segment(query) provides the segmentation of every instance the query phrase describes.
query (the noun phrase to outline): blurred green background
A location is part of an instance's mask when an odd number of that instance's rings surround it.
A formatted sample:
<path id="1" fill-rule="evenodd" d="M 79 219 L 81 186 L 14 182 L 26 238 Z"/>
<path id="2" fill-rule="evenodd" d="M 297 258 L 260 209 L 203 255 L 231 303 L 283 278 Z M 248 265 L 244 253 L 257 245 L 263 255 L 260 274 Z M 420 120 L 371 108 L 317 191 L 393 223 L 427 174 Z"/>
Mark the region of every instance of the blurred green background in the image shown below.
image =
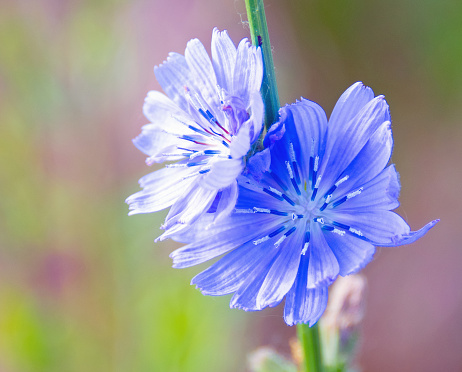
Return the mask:
<path id="1" fill-rule="evenodd" d="M 270 345 L 288 353 L 288 341 L 296 332 L 283 324 L 281 307 L 251 314 L 228 309 L 229 298 L 204 297 L 188 283 L 201 269 L 173 270 L 168 255 L 177 246 L 174 242 L 153 243 L 165 214 L 128 217 L 124 198 L 138 190 L 137 179 L 148 172 L 143 155 L 130 143 L 146 122 L 140 109 L 147 90 L 160 89 L 151 70 L 172 51 L 183 53 L 187 40 L 198 36 L 209 49 L 212 27 L 227 29 L 235 42 L 249 36 L 243 0 L 35 0 L 0 0 L 0 372 L 65 371 L 246 371 L 246 354 L 260 345 Z M 403 186 L 399 211 L 416 230 L 434 217 L 443 221 L 420 242 L 397 249 L 381 249 L 365 271 L 370 284 L 358 360 L 364 371 L 462 371 L 462 298 L 461 283 L 462 199 L 459 195 L 462 182 L 462 2 L 455 0 L 423 0 L 265 1 L 281 100 L 287 104 L 302 96 L 319 102 L 329 113 L 341 93 L 355 81 L 362 80 L 378 94 L 385 94 L 391 107 L 395 140 L 394 158 Z"/>

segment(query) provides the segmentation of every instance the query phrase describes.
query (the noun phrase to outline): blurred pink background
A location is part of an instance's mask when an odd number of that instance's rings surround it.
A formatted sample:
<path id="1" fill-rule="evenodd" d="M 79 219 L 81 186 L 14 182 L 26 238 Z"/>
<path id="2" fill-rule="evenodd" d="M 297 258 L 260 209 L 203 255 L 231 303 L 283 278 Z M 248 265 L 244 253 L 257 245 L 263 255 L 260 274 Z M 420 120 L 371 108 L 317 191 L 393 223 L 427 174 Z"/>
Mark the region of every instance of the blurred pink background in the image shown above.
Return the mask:
<path id="1" fill-rule="evenodd" d="M 143 155 L 130 143 L 146 122 L 140 110 L 147 90 L 160 89 L 151 70 L 173 51 L 182 53 L 189 38 L 198 37 L 210 51 L 211 28 L 227 29 L 235 42 L 248 35 L 244 2 L 240 0 L 107 1 L 0 0 L 0 188 L 2 195 L 0 209 L 0 371 L 145 371 L 244 371 L 247 353 L 259 346 L 270 345 L 288 353 L 288 339 L 295 336 L 295 328 L 287 327 L 282 320 L 282 307 L 250 314 L 228 309 L 227 298 L 202 297 L 188 282 L 201 268 L 173 271 L 168 255 L 178 244 L 171 242 L 154 244 L 163 215 L 128 216 L 124 198 L 138 190 L 137 179 L 148 172 Z M 373 88 L 376 94 L 384 94 L 391 108 L 395 141 L 393 160 L 401 176 L 402 187 L 399 212 L 415 230 L 436 217 L 442 221 L 422 239 L 407 247 L 379 249 L 373 262 L 364 270 L 368 280 L 367 308 L 357 360 L 363 371 L 462 371 L 462 345 L 462 249 L 462 198 L 459 193 L 462 182 L 462 3 L 451 1 L 320 1 L 296 0 L 289 2 L 265 0 L 281 103 L 290 103 L 302 96 L 323 105 L 328 116 L 340 94 L 358 79 Z"/>

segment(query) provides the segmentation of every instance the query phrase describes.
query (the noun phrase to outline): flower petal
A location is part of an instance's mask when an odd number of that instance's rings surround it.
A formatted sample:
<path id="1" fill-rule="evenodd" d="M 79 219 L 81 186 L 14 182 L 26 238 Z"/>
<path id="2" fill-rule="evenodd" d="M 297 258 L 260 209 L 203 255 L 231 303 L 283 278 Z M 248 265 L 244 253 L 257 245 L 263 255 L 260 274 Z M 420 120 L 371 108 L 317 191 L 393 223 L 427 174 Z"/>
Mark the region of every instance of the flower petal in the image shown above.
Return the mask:
<path id="1" fill-rule="evenodd" d="M 378 175 L 365 184 L 350 188 L 343 192 L 334 192 L 331 205 L 335 205 L 336 200 L 339 200 L 349 193 L 359 190 L 358 186 L 361 186 L 362 190 L 361 193 L 354 197 L 349 199 L 332 209 L 326 208 L 326 216 L 335 220 L 335 213 L 345 211 L 353 214 L 373 210 L 393 210 L 399 206 L 398 198 L 400 190 L 400 186 L 397 173 L 393 164 L 385 169 Z"/>
<path id="2" fill-rule="evenodd" d="M 166 218 L 164 228 L 167 229 L 171 227 L 175 224 L 180 224 L 189 225 L 196 221 L 199 217 L 207 211 L 212 203 L 217 193 L 217 189 L 212 189 L 204 188 L 198 180 L 195 180 L 189 188 L 183 192 L 183 193 L 172 206 Z"/>
<path id="3" fill-rule="evenodd" d="M 279 303 L 291 288 L 297 275 L 304 239 L 304 232 L 299 232 L 295 231 L 284 240 L 277 249 L 279 249 L 280 253 L 272 265 L 258 293 L 255 305 L 259 308 L 264 308 L 268 306 L 274 306 Z"/>
<path id="4" fill-rule="evenodd" d="M 341 128 L 358 114 L 365 105 L 374 98 L 374 93 L 372 89 L 361 82 L 357 82 L 351 86 L 341 95 L 334 108 L 329 120 L 329 128 L 332 129 L 332 133 Z"/>
<path id="5" fill-rule="evenodd" d="M 235 206 L 238 195 L 238 188 L 237 183 L 235 180 L 232 184 L 222 190 L 220 198 L 216 210 L 214 214 L 215 218 L 214 224 L 220 221 L 229 215 L 233 210 Z"/>
<path id="6" fill-rule="evenodd" d="M 430 222 L 420 229 L 416 231 L 410 231 L 407 233 L 400 236 L 395 236 L 392 243 L 371 242 L 373 244 L 386 247 L 394 247 L 407 244 L 410 244 L 416 241 L 422 237 L 441 220 L 437 219 Z"/>
<path id="7" fill-rule="evenodd" d="M 341 235 L 331 232 L 326 232 L 324 235 L 329 246 L 337 259 L 339 266 L 339 274 L 343 276 L 349 275 L 355 273 L 366 266 L 372 259 L 375 252 L 375 247 L 370 243 L 348 234 Z"/>
<path id="8" fill-rule="evenodd" d="M 233 86 L 233 78 L 236 61 L 236 48 L 233 42 L 230 38 L 226 30 L 221 32 L 215 27 L 212 34 L 211 50 L 213 67 L 215 71 L 218 85 L 229 92 Z"/>
<path id="9" fill-rule="evenodd" d="M 220 225 L 217 229 L 213 224 L 209 229 L 202 223 L 202 232 L 198 234 L 191 230 L 199 230 L 196 223 L 192 229 L 186 231 L 184 234 L 192 234 L 195 238 L 193 242 L 172 252 L 170 256 L 173 260 L 173 267 L 178 268 L 184 268 L 199 264 L 209 260 L 238 247 L 252 239 L 252 235 L 249 234 L 248 227 L 250 223 L 255 224 L 271 226 L 271 220 L 274 227 L 274 217 L 267 215 L 252 216 L 252 218 L 248 215 L 233 215 L 232 222 L 225 225 L 225 230 Z M 212 220 L 210 215 L 206 215 L 207 219 L 211 224 Z M 175 240 L 180 240 L 174 235 Z"/>
<path id="10" fill-rule="evenodd" d="M 364 237 L 373 244 L 383 246 L 385 245 L 394 246 L 400 241 L 411 234 L 409 225 L 400 216 L 393 212 L 385 210 L 371 210 L 358 212 L 354 211 L 340 211 L 335 214 L 336 221 L 348 226 L 349 226 L 357 232 L 356 235 Z"/>
<path id="11" fill-rule="evenodd" d="M 214 70 L 209 55 L 208 55 L 204 46 L 198 39 L 192 39 L 187 44 L 185 55 L 186 60 L 192 74 L 192 78 L 194 79 L 195 86 L 197 90 L 213 110 L 217 110 L 220 104 L 217 92 L 217 82 Z"/>
<path id="12" fill-rule="evenodd" d="M 250 93 L 250 99 L 251 115 L 249 121 L 253 124 L 250 132 L 251 139 L 250 137 L 250 142 L 253 143 L 258 139 L 261 133 L 263 127 L 264 117 L 264 104 L 261 95 L 259 91 L 254 91 Z"/>
<path id="13" fill-rule="evenodd" d="M 189 105 L 185 95 L 185 91 L 184 87 L 186 86 L 196 88 L 190 78 L 191 73 L 187 63 L 185 57 L 177 53 L 170 53 L 166 61 L 161 65 L 154 67 L 154 72 L 157 80 L 167 95 L 182 109 L 187 112 Z"/>
<path id="14" fill-rule="evenodd" d="M 184 190 L 188 188 L 191 182 L 191 179 L 184 179 L 192 170 L 185 168 L 164 168 L 147 175 L 140 179 L 140 185 L 145 189 L 130 196 L 126 200 L 130 210 L 129 215 L 144 213 L 149 213 L 156 212 L 171 206 L 183 194 Z"/>
<path id="15" fill-rule="evenodd" d="M 323 233 L 318 222 L 310 222 L 311 238 L 309 248 L 309 260 L 308 269 L 307 288 L 311 289 L 322 286 L 330 285 L 337 277 L 339 273 L 339 264 L 331 249 L 327 243 Z"/>
<path id="16" fill-rule="evenodd" d="M 327 286 L 323 286 L 312 289 L 307 289 L 308 265 L 308 256 L 302 256 L 299 266 L 297 277 L 290 291 L 287 293 L 284 311 L 284 319 L 287 324 L 291 326 L 298 323 L 309 323 L 310 326 L 314 325 L 319 319 L 327 306 L 328 294 Z"/>
<path id="17" fill-rule="evenodd" d="M 319 190 L 320 194 L 324 194 L 335 182 L 369 140 L 380 125 L 390 120 L 388 105 L 382 95 L 375 98 L 365 105 L 355 117 L 341 127 L 335 129 L 335 134 L 329 124 L 328 131 L 328 137 L 326 151 L 319 172 L 322 177 L 322 182 Z"/>
<path id="18" fill-rule="evenodd" d="M 233 88 L 231 94 L 241 98 L 246 107 L 249 105 L 250 97 L 250 92 L 258 92 L 260 89 L 263 77 L 263 66 L 261 50 L 250 44 L 247 39 L 243 39 L 238 45 L 236 59 L 236 65 L 234 71 Z"/>
<path id="19" fill-rule="evenodd" d="M 213 189 L 217 191 L 227 187 L 233 183 L 242 171 L 244 166 L 243 161 L 240 157 L 236 159 L 226 159 L 217 161 L 212 164 L 210 172 L 203 175 L 201 180 L 204 188 Z"/>
<path id="20" fill-rule="evenodd" d="M 242 286 L 245 286 L 255 278 L 259 276 L 252 273 L 260 268 L 266 268 L 279 251 L 275 249 L 268 251 L 268 246 L 264 244 L 255 245 L 250 241 L 237 248 L 226 255 L 207 269 L 193 278 L 191 284 L 196 285 L 204 294 L 211 295 L 223 295 L 235 292 Z"/>
<path id="21" fill-rule="evenodd" d="M 387 121 L 380 126 L 371 137 L 352 162 L 348 166 L 345 170 L 339 177 L 340 179 L 346 176 L 350 177 L 347 182 L 342 183 L 336 191 L 339 193 L 348 188 L 351 190 L 364 184 L 378 175 L 386 166 L 390 160 L 393 147 L 393 140 L 391 128 L 391 123 Z"/>

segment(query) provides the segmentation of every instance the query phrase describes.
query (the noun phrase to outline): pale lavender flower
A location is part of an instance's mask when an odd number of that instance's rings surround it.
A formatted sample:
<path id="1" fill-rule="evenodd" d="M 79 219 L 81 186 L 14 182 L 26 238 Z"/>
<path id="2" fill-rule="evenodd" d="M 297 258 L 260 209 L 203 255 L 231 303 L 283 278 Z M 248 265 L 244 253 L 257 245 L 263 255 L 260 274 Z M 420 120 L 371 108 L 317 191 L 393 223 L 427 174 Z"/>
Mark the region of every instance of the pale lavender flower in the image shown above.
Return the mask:
<path id="1" fill-rule="evenodd" d="M 173 236 L 178 241 L 190 244 L 171 253 L 175 267 L 182 268 L 198 264 L 225 254 L 222 258 L 194 278 L 192 282 L 206 295 L 224 295 L 234 293 L 230 306 L 248 310 L 259 310 L 277 305 L 285 298 L 284 319 L 290 325 L 301 322 L 315 324 L 326 308 L 329 287 L 337 277 L 356 273 L 372 260 L 377 246 L 397 246 L 411 243 L 423 236 L 437 221 L 431 222 L 416 232 L 411 231 L 409 226 L 393 209 L 397 208 L 400 185 L 394 165 L 387 166 L 391 156 L 393 144 L 389 108 L 383 96 L 374 97 L 373 90 L 357 82 L 341 96 L 335 107 L 328 123 L 325 113 L 319 105 L 305 99 L 280 109 L 280 121 L 273 126 L 264 141 L 268 148 L 250 159 L 249 174 L 239 177 L 239 197 L 233 213 L 223 220 L 209 227 L 211 216 L 204 215 L 191 231 Z"/>
<path id="2" fill-rule="evenodd" d="M 156 78 L 167 95 L 157 91 L 150 91 L 145 100 L 143 111 L 150 123 L 144 126 L 140 135 L 133 140 L 136 147 L 148 155 L 147 164 L 169 162 L 165 167 L 141 178 L 139 184 L 144 189 L 127 198 L 131 214 L 154 212 L 171 207 L 163 227 L 170 233 L 181 230 L 191 225 L 213 205 L 214 219 L 218 220 L 229 214 L 234 207 L 238 195 L 237 178 L 244 168 L 243 159 L 259 136 L 262 128 L 264 109 L 260 93 L 263 71 L 261 51 L 243 39 L 236 48 L 226 31 L 220 32 L 214 28 L 211 42 L 212 60 L 208 55 L 202 43 L 196 39 L 189 41 L 184 56 L 177 53 L 170 53 L 167 61 L 154 69 Z"/>

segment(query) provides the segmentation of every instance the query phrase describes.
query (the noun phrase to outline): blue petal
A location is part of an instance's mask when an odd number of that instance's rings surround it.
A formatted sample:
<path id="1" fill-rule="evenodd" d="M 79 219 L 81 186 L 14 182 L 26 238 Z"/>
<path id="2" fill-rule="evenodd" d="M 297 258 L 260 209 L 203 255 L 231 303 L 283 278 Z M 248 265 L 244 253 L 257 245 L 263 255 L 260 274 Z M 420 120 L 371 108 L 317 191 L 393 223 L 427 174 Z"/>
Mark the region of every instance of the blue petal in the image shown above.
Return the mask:
<path id="1" fill-rule="evenodd" d="M 220 189 L 226 188 L 236 181 L 235 181 L 242 171 L 244 166 L 243 161 L 240 157 L 236 159 L 226 159 L 218 161 L 213 162 L 211 168 L 210 172 L 204 174 L 201 179 L 202 187 L 210 189 L 214 189 L 216 193 Z"/>
<path id="2" fill-rule="evenodd" d="M 215 213 L 214 212 L 215 218 L 215 223 L 223 219 L 229 215 L 233 210 L 235 206 L 238 195 L 238 186 L 236 180 L 232 184 L 222 190 L 220 198 Z"/>
<path id="3" fill-rule="evenodd" d="M 307 289 L 308 264 L 308 260 L 307 256 L 302 256 L 299 267 L 296 281 L 294 283 L 290 291 L 287 293 L 286 298 L 284 312 L 284 319 L 287 324 L 291 326 L 298 323 L 309 323 L 310 326 L 314 325 L 319 319 L 327 307 L 328 293 L 327 286 L 323 286 L 312 289 Z"/>
<path id="4" fill-rule="evenodd" d="M 250 241 L 237 248 L 226 255 L 210 267 L 192 279 L 191 284 L 196 285 L 205 295 L 223 295 L 235 292 L 241 287 L 246 285 L 259 277 L 253 273 L 261 268 L 266 268 L 279 251 L 270 244 L 263 244 L 255 245 Z"/>
<path id="5" fill-rule="evenodd" d="M 156 91 L 149 91 L 146 96 L 144 101 L 143 108 L 143 112 L 146 118 L 152 123 L 156 123 L 160 125 L 167 120 L 171 120 L 173 115 L 185 115 L 184 111 L 180 109 L 176 103 L 166 96 L 160 92 Z M 184 130 L 186 128 L 177 121 L 172 121 L 171 125 L 175 127 L 174 131 Z M 165 129 L 170 129 L 169 126 L 165 126 Z"/>
<path id="6" fill-rule="evenodd" d="M 195 86 L 190 78 L 191 73 L 186 61 L 185 57 L 177 53 L 169 53 L 169 56 L 166 62 L 154 68 L 154 72 L 157 80 L 167 95 L 182 109 L 187 113 L 189 105 L 186 99 L 184 86 L 187 86 L 191 88 L 195 88 Z"/>
<path id="7" fill-rule="evenodd" d="M 254 180 L 259 181 L 262 179 L 264 173 L 268 171 L 271 163 L 271 155 L 269 149 L 265 149 L 262 151 L 258 152 L 249 158 L 246 168 L 245 172 L 249 174 Z"/>
<path id="8" fill-rule="evenodd" d="M 388 109 L 388 105 L 382 95 L 374 99 L 364 106 L 360 112 L 352 119 L 341 127 L 336 128 L 333 134 L 330 124 L 328 128 L 328 139 L 326 151 L 319 173 L 322 177 L 322 185 L 319 189 L 320 194 L 324 194 L 335 182 L 346 168 L 358 154 L 376 131 L 378 127 L 385 122 L 390 121 L 390 117 Z"/>
<path id="9" fill-rule="evenodd" d="M 249 121 L 253 124 L 250 133 L 250 137 L 251 143 L 254 143 L 259 137 L 261 133 L 263 127 L 264 117 L 264 103 L 262 99 L 261 95 L 259 91 L 250 92 L 250 99 L 251 115 Z"/>
<path id="10" fill-rule="evenodd" d="M 393 164 L 383 170 L 380 174 L 363 185 L 357 185 L 353 188 L 349 188 L 342 192 L 339 186 L 339 192 L 334 192 L 331 204 L 335 204 L 335 201 L 340 199 L 347 194 L 356 190 L 360 186 L 364 189 L 359 195 L 347 200 L 343 203 L 332 209 L 328 208 L 325 213 L 330 219 L 335 219 L 335 213 L 347 211 L 352 214 L 362 212 L 373 210 L 393 210 L 399 206 L 398 198 L 400 189 L 400 186 L 397 173 Z"/>
<path id="11" fill-rule="evenodd" d="M 218 108 L 220 104 L 217 92 L 217 82 L 214 69 L 213 68 L 212 63 L 202 43 L 197 39 L 192 39 L 187 44 L 185 52 L 185 57 L 191 73 L 191 77 L 194 81 L 194 85 L 197 90 L 214 111 Z"/>
<path id="12" fill-rule="evenodd" d="M 366 266 L 373 258 L 375 251 L 375 247 L 370 243 L 348 234 L 341 235 L 331 232 L 326 232 L 324 235 L 329 246 L 332 250 L 339 264 L 339 274 L 343 276 L 349 275 L 355 273 Z"/>
<path id="13" fill-rule="evenodd" d="M 140 185 L 145 189 L 130 196 L 126 200 L 130 210 L 129 215 L 141 213 L 149 213 L 156 212 L 171 206 L 184 192 L 188 188 L 191 183 L 191 179 L 182 179 L 192 170 L 185 168 L 164 168 L 144 176 L 140 180 Z"/>
<path id="14" fill-rule="evenodd" d="M 390 160 L 393 147 L 393 140 L 390 122 L 385 122 L 378 128 L 358 154 L 356 157 L 339 177 L 339 180 L 345 176 L 349 177 L 348 182 L 342 183 L 336 191 L 340 193 L 348 188 L 351 190 L 364 184 L 378 175 L 386 166 Z"/>
<path id="15" fill-rule="evenodd" d="M 215 71 L 218 85 L 229 92 L 233 86 L 233 80 L 236 58 L 236 47 L 226 31 L 219 32 L 217 28 L 214 28 L 212 35 L 211 49 L 213 66 Z"/>
<path id="16" fill-rule="evenodd" d="M 364 85 L 360 82 L 357 82 L 351 86 L 341 95 L 334 108 L 329 120 L 329 127 L 333 134 L 334 133 L 341 128 L 358 114 L 361 109 L 370 101 L 374 98 L 374 93 L 371 88 Z"/>
<path id="17" fill-rule="evenodd" d="M 210 189 L 202 187 L 200 180 L 196 180 L 192 184 L 176 201 L 172 206 L 166 218 L 164 228 L 167 229 L 171 227 L 175 224 L 190 225 L 195 222 L 198 218 L 208 210 L 214 199 L 217 193 L 217 189 Z"/>
<path id="18" fill-rule="evenodd" d="M 231 94 L 241 98 L 245 105 L 247 107 L 250 100 L 250 92 L 258 92 L 261 86 L 263 75 L 263 65 L 261 51 L 259 47 L 258 50 L 255 46 L 251 46 L 247 39 L 243 39 L 238 45 L 236 59 L 236 65 L 234 70 L 233 87 Z"/>
<path id="19" fill-rule="evenodd" d="M 262 309 L 257 302 L 257 297 L 263 283 L 271 267 L 277 256 L 270 256 L 271 260 L 262 262 L 249 276 L 249 280 L 242 284 L 233 296 L 230 302 L 230 308 L 238 308 L 247 311 L 257 311 Z M 278 304 L 272 304 L 275 306 Z"/>
<path id="20" fill-rule="evenodd" d="M 309 167 L 307 162 L 312 154 L 322 156 L 325 144 L 324 141 L 327 128 L 327 118 L 323 109 L 317 104 L 302 97 L 301 101 L 281 109 L 281 118 L 284 117 L 282 113 L 290 111 L 292 119 L 289 114 L 285 123 L 290 140 L 294 145 L 296 158 L 300 165 L 300 170 L 305 180 L 308 180 Z M 298 141 L 294 140 L 298 137 Z"/>
<path id="21" fill-rule="evenodd" d="M 339 273 L 339 264 L 335 256 L 326 241 L 323 233 L 318 223 L 312 222 L 310 223 L 311 237 L 309 252 L 309 259 L 308 270 L 307 287 L 310 289 L 322 286 L 330 285 L 337 277 Z"/>
<path id="22" fill-rule="evenodd" d="M 280 109 L 280 122 L 284 123 L 284 135 L 281 140 L 275 142 L 271 149 L 272 157 L 271 170 L 282 178 L 288 180 L 289 175 L 287 169 L 286 161 L 292 161 L 294 156 L 303 179 L 308 180 L 309 164 L 310 156 L 318 156 L 322 154 L 324 146 L 324 141 L 327 125 L 327 119 L 325 114 L 321 107 L 315 103 L 305 99 L 292 105 L 287 105 Z M 279 131 L 278 126 L 273 129 Z M 290 155 L 293 148 L 294 154 Z"/>
<path id="23" fill-rule="evenodd" d="M 270 306 L 274 306 L 280 302 L 292 286 L 296 277 L 299 265 L 304 239 L 304 232 L 295 231 L 284 240 L 277 249 L 281 252 L 272 265 L 258 293 L 256 301 L 256 306 L 261 309 Z"/>
<path id="24" fill-rule="evenodd" d="M 398 242 L 411 234 L 409 226 L 400 216 L 393 212 L 384 210 L 374 210 L 370 211 L 362 211 L 358 213 L 354 211 L 342 211 L 335 214 L 335 219 L 336 221 L 349 226 L 362 234 L 368 241 L 375 245 L 386 246 L 395 246 Z"/>
<path id="25" fill-rule="evenodd" d="M 372 244 L 387 247 L 394 247 L 407 244 L 410 244 L 416 241 L 422 237 L 432 228 L 439 222 L 439 219 L 431 221 L 422 228 L 416 231 L 410 231 L 407 233 L 400 236 L 396 236 L 392 238 L 392 243 L 386 243 L 373 241 Z"/>
<path id="26" fill-rule="evenodd" d="M 252 239 L 252 236 L 247 229 L 250 224 L 268 225 L 271 229 L 271 221 L 274 221 L 274 217 L 267 215 L 249 216 L 251 215 L 234 215 L 222 224 L 206 226 L 200 221 L 195 224 L 193 228 L 183 233 L 183 241 L 187 234 L 195 238 L 193 242 L 172 252 L 170 256 L 173 260 L 173 268 L 183 268 L 193 266 L 205 262 L 242 245 Z M 210 215 L 205 215 L 207 223 L 211 223 L 212 219 Z M 178 236 L 174 236 L 175 241 L 182 241 Z"/>

